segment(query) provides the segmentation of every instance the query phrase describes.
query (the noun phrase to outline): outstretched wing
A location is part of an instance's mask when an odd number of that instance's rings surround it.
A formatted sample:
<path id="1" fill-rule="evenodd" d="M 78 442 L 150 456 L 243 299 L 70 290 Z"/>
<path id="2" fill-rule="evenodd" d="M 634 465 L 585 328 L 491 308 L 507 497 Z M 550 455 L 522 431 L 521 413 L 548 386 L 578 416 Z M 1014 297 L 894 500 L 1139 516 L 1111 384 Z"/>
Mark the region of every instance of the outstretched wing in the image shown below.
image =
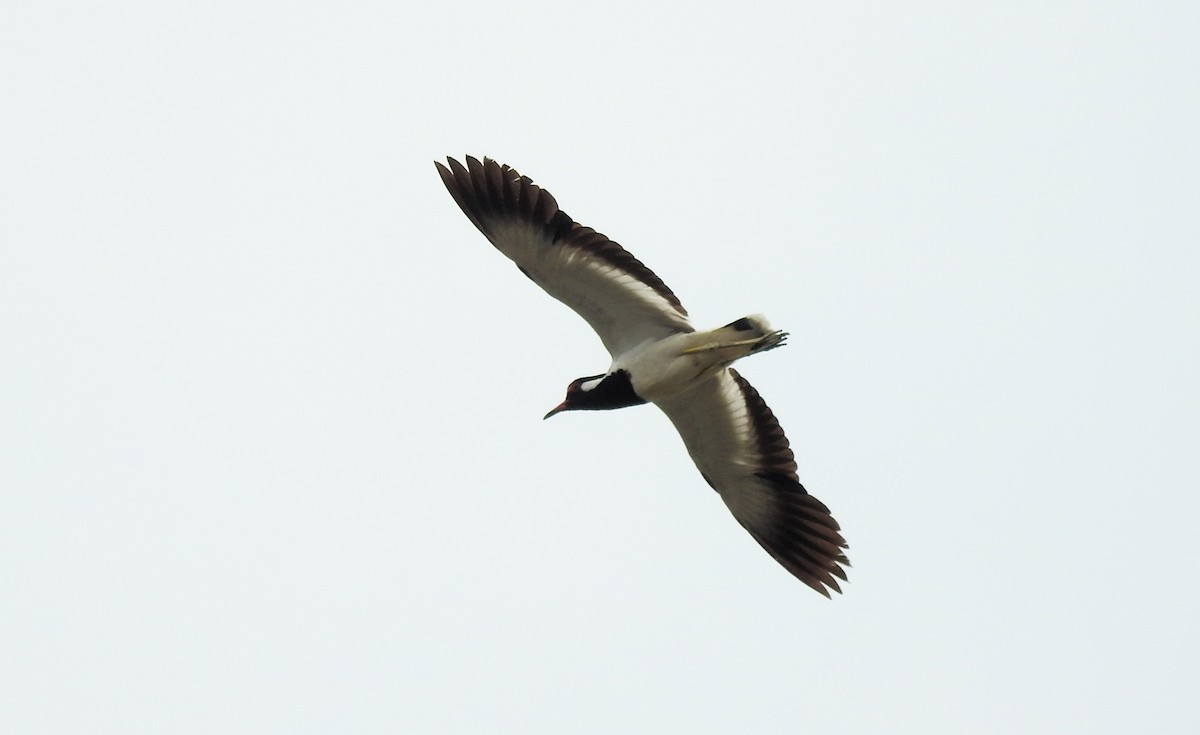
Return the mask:
<path id="1" fill-rule="evenodd" d="M 527 276 L 555 298 L 572 308 L 590 324 L 614 358 L 649 339 L 660 339 L 671 334 L 694 331 L 678 298 L 650 269 L 616 243 L 592 229 L 578 224 L 560 210 L 551 194 L 507 166 L 486 158 L 482 162 L 467 156 L 465 166 L 449 157 L 447 166 L 435 163 L 449 192 L 472 223 Z"/>
<path id="2" fill-rule="evenodd" d="M 826 506 L 807 492 L 798 480 L 794 456 L 778 421 L 754 388 L 733 369 L 726 369 L 695 387 L 657 403 L 677 428 L 694 462 L 709 484 L 718 492 L 736 519 L 771 556 L 799 579 L 828 598 L 830 589 L 841 592 L 837 579 L 847 580 L 842 565 L 850 566 L 843 550 L 847 548 L 839 527 Z"/>

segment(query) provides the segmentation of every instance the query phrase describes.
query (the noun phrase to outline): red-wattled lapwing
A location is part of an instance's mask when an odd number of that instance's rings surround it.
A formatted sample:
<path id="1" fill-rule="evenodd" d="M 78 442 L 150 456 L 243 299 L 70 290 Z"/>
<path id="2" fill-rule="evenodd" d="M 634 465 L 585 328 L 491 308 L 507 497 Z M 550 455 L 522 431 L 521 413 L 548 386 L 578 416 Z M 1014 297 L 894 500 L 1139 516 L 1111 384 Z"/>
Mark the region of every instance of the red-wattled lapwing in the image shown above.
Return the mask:
<path id="1" fill-rule="evenodd" d="M 546 191 L 504 164 L 467 157 L 465 167 L 450 157 L 448 167 L 435 163 L 446 187 L 471 222 L 534 283 L 581 315 L 594 328 L 613 359 L 606 373 L 577 379 L 568 385 L 565 400 L 545 417 L 564 411 L 613 409 L 652 402 L 673 422 L 704 479 L 717 491 L 736 519 L 766 551 L 798 579 L 827 597 L 829 588 L 841 592 L 836 579 L 845 580 L 846 545 L 828 509 L 799 483 L 792 451 L 780 425 L 757 391 L 730 366 L 737 359 L 783 345 L 787 333 L 772 329 L 761 315 L 744 317 L 716 330 L 696 332 L 676 295 L 644 264 L 607 237 L 572 220 Z"/>

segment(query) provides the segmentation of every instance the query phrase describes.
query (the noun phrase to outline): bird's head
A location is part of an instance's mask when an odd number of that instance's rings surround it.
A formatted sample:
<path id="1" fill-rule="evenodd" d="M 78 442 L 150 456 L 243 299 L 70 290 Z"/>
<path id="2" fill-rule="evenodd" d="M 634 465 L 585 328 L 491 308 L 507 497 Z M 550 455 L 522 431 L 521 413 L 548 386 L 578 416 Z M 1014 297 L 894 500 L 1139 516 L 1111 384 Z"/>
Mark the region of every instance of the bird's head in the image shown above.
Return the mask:
<path id="1" fill-rule="evenodd" d="M 645 400 L 637 396 L 633 389 L 629 374 L 626 370 L 617 370 L 611 373 L 578 378 L 568 385 L 565 400 L 545 415 L 544 420 L 562 411 L 575 410 L 607 410 L 642 404 Z"/>
<path id="2" fill-rule="evenodd" d="M 594 408 L 591 403 L 595 396 L 595 389 L 603 382 L 605 375 L 600 375 L 579 378 L 571 382 L 567 387 L 565 399 L 561 403 L 546 414 L 544 420 L 556 414 L 564 411 Z"/>

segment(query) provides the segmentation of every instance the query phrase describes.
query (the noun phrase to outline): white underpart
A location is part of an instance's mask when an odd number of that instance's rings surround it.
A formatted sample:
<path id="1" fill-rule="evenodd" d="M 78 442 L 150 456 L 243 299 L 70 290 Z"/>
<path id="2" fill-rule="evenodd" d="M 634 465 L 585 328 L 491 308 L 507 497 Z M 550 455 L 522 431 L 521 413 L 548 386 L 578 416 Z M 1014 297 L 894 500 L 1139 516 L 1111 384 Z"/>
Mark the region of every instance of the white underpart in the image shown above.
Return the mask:
<path id="1" fill-rule="evenodd" d="M 752 350 L 752 345 L 741 345 L 727 348 L 711 349 L 684 354 L 686 350 L 698 347 L 743 342 L 764 336 L 772 331 L 766 319 L 758 315 L 748 317 L 756 327 L 752 330 L 737 330 L 727 327 L 701 332 L 677 333 L 658 340 L 647 341 L 615 359 L 608 372 L 624 369 L 630 373 L 635 393 L 645 400 L 656 403 L 709 379 Z"/>

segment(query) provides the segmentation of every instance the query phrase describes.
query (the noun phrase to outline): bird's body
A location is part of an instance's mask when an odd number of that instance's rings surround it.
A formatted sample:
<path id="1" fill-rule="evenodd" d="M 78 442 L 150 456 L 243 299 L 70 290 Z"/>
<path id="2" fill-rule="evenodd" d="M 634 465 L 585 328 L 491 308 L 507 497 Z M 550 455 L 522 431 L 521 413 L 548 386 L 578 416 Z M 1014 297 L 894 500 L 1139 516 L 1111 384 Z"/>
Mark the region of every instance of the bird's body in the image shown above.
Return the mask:
<path id="1" fill-rule="evenodd" d="M 765 320 L 757 316 L 744 318 L 737 323 L 748 325 L 740 330 L 730 325 L 706 332 L 681 332 L 656 340 L 649 340 L 616 357 L 609 368 L 609 374 L 623 369 L 630 374 L 634 392 L 648 402 L 658 403 L 709 379 L 734 361 L 752 352 L 758 352 L 782 344 L 785 335 L 770 329 Z"/>
<path id="2" fill-rule="evenodd" d="M 566 399 L 545 417 L 567 410 L 608 410 L 650 402 L 658 406 L 674 424 L 704 479 L 718 492 L 734 516 L 770 554 L 800 580 L 828 597 L 828 589 L 841 591 L 835 578 L 845 580 L 846 546 L 828 509 L 799 484 L 793 455 L 776 418 L 757 393 L 730 365 L 742 357 L 781 346 L 787 334 L 773 329 L 761 315 L 747 316 L 713 330 L 695 331 L 676 295 L 647 267 L 610 239 L 575 222 L 558 208 L 553 196 L 509 167 L 468 157 L 466 167 L 453 159 L 437 166 L 445 185 L 468 218 L 535 283 L 580 314 L 595 330 L 613 358 L 606 373 L 577 379 L 568 386 Z"/>

